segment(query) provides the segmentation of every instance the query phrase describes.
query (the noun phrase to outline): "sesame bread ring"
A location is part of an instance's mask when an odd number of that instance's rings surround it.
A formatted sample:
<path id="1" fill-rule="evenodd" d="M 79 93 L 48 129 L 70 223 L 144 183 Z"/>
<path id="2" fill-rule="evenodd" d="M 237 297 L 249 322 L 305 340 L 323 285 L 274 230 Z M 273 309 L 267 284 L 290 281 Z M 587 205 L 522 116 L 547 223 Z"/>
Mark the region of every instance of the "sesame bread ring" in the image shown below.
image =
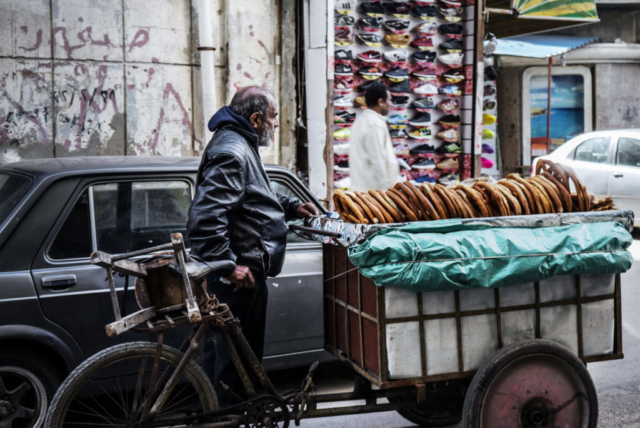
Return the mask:
<path id="1" fill-rule="evenodd" d="M 550 173 L 548 172 L 544 172 L 540 175 L 548 180 L 552 184 L 553 188 L 557 193 L 560 197 L 563 206 L 564 212 L 572 212 L 573 206 L 570 193 L 561 182 Z"/>
<path id="2" fill-rule="evenodd" d="M 454 193 L 456 193 L 461 208 L 464 212 L 465 218 L 476 218 L 476 213 L 472 205 L 468 202 L 468 198 L 463 190 L 453 190 Z"/>
<path id="3" fill-rule="evenodd" d="M 566 190 L 570 192 L 570 187 L 568 178 L 564 171 L 556 164 L 550 160 L 540 159 L 536 165 L 536 175 L 542 175 L 543 172 L 546 172 L 552 175 L 564 186 Z"/>
<path id="4" fill-rule="evenodd" d="M 363 213 L 363 217 L 369 220 L 369 223 L 373 224 L 374 223 L 379 223 L 378 219 L 374 215 L 372 211 L 366 206 L 354 192 L 350 191 L 344 193 L 350 198 L 351 198 L 355 206 L 359 208 Z"/>
<path id="5" fill-rule="evenodd" d="M 476 182 L 473 186 L 474 190 L 476 188 L 480 189 L 485 190 L 491 199 L 491 204 L 492 208 L 496 208 L 493 211 L 494 215 L 503 216 L 508 216 L 510 212 L 508 206 L 504 197 L 499 191 L 495 190 L 492 185 L 484 182 Z"/>
<path id="6" fill-rule="evenodd" d="M 360 202 L 366 206 L 373 215 L 374 223 L 384 223 L 386 222 L 385 218 L 378 208 L 373 205 L 367 200 L 364 198 L 364 194 L 360 192 L 356 191 L 354 193 L 358 198 Z"/>
<path id="7" fill-rule="evenodd" d="M 441 219 L 445 219 L 449 218 L 446 206 L 444 201 L 439 197 L 438 193 L 435 189 L 435 185 L 430 183 L 422 183 L 419 187 L 419 191 L 432 205 L 437 212 Z"/>
<path id="8" fill-rule="evenodd" d="M 434 184 L 434 193 L 439 197 L 443 204 L 448 215 L 447 218 L 459 218 L 458 212 L 455 207 L 449 196 L 443 189 L 443 186 L 439 184 Z"/>
<path id="9" fill-rule="evenodd" d="M 394 187 L 398 191 L 408 198 L 410 202 L 407 204 L 409 207 L 414 206 L 418 217 L 423 220 L 431 220 L 432 218 L 428 211 L 423 207 L 418 198 L 416 194 L 407 186 L 403 183 L 398 182 Z"/>
<path id="10" fill-rule="evenodd" d="M 349 197 L 345 193 L 340 190 L 335 190 L 333 196 L 335 204 L 339 214 L 343 219 L 343 220 L 355 223 L 366 224 L 370 222 L 366 219 L 365 219 L 361 211 Z"/>
<path id="11" fill-rule="evenodd" d="M 436 201 L 439 203 L 443 210 L 444 215 L 444 219 L 454 218 L 452 213 L 449 211 L 449 207 L 443 196 L 435 189 L 435 185 L 434 184 L 430 184 L 431 189 L 432 187 L 432 192 L 434 196 Z"/>
<path id="12" fill-rule="evenodd" d="M 539 176 L 535 176 L 530 179 L 537 182 L 544 187 L 546 191 L 549 196 L 549 200 L 552 202 L 555 213 L 563 213 L 563 206 L 561 201 L 558 195 L 551 185 L 550 182 L 540 175 Z"/>
<path id="13" fill-rule="evenodd" d="M 422 209 L 430 215 L 433 220 L 446 219 L 446 213 L 440 201 L 435 199 L 430 198 L 424 193 L 416 187 L 410 182 L 402 183 L 411 190 L 416 196 L 421 205 Z"/>
<path id="14" fill-rule="evenodd" d="M 468 197 L 466 192 L 462 190 L 455 190 L 460 196 L 463 200 L 466 205 L 467 210 L 469 216 L 469 212 L 471 214 L 475 217 L 482 217 L 478 210 L 475 209 L 474 205 L 470 202 L 469 197 Z"/>
<path id="15" fill-rule="evenodd" d="M 395 187 L 393 189 L 399 197 L 400 197 L 408 208 L 411 209 L 418 219 L 423 219 L 419 205 L 415 206 L 408 196 L 402 191 L 402 188 L 398 188 L 397 183 Z"/>
<path id="16" fill-rule="evenodd" d="M 578 207 L 579 211 L 590 211 L 590 201 L 586 189 L 578 179 L 574 170 L 570 166 L 566 165 L 558 165 L 565 172 L 567 176 L 569 181 L 573 182 L 578 198 Z"/>
<path id="17" fill-rule="evenodd" d="M 486 205 L 483 199 L 481 194 L 477 191 L 473 189 L 468 186 L 460 184 L 454 189 L 459 190 L 465 194 L 467 203 L 472 206 L 473 210 L 477 213 L 478 217 L 489 217 L 490 215 Z"/>
<path id="18" fill-rule="evenodd" d="M 534 186 L 539 196 L 544 209 L 545 213 L 555 213 L 555 210 L 553 204 L 550 200 L 550 196 L 547 193 L 545 189 L 542 185 L 538 183 L 530 177 L 527 180 L 530 184 Z"/>
<path id="19" fill-rule="evenodd" d="M 442 185 L 438 185 L 440 190 L 445 194 L 446 194 L 449 199 L 450 200 L 455 211 L 455 218 L 465 218 L 466 214 L 466 210 L 463 210 L 459 205 L 457 201 L 458 196 L 454 190 Z"/>
<path id="20" fill-rule="evenodd" d="M 501 193 L 505 197 L 512 215 L 522 215 L 522 209 L 520 204 L 516 197 L 513 196 L 509 190 L 505 187 L 499 185 L 495 185 L 494 188 Z"/>
<path id="21" fill-rule="evenodd" d="M 478 193 L 484 204 L 486 209 L 490 216 L 496 216 L 499 214 L 494 213 L 494 211 L 491 206 L 491 200 L 490 196 L 487 191 L 478 187 L 476 187 L 472 189 L 474 190 Z"/>
<path id="22" fill-rule="evenodd" d="M 523 185 L 515 180 L 508 179 L 504 181 L 509 183 L 522 192 L 526 201 L 527 207 L 529 210 L 529 214 L 535 214 L 538 212 L 537 209 L 536 201 L 532 193 Z"/>
<path id="23" fill-rule="evenodd" d="M 402 222 L 406 221 L 407 219 L 406 215 L 404 213 L 396 204 L 384 191 L 378 190 L 377 189 L 376 193 L 383 197 L 386 202 L 393 208 L 394 208 L 400 217 Z"/>
<path id="24" fill-rule="evenodd" d="M 405 203 L 402 197 L 398 195 L 402 193 L 394 189 L 389 189 L 387 192 L 387 196 L 392 199 L 397 206 L 402 210 L 407 217 L 410 222 L 418 221 L 418 218 L 414 212 Z"/>
<path id="25" fill-rule="evenodd" d="M 535 213 L 532 209 L 532 214 L 545 214 L 546 212 L 541 200 L 540 196 L 535 187 L 522 178 L 519 174 L 512 174 L 507 175 L 507 178 L 513 180 L 525 188 L 531 195 L 532 199 L 535 203 Z"/>
<path id="26" fill-rule="evenodd" d="M 381 223 L 393 223 L 394 221 L 391 215 L 387 213 L 385 209 L 373 198 L 369 195 L 358 192 L 356 192 L 361 199 L 365 202 L 378 218 Z"/>
<path id="27" fill-rule="evenodd" d="M 400 222 L 402 221 L 402 218 L 395 208 L 387 202 L 386 198 L 380 195 L 377 191 L 369 190 L 368 193 L 371 197 L 377 201 L 378 205 L 382 207 L 386 212 L 391 220 L 388 221 L 389 223 Z"/>
<path id="28" fill-rule="evenodd" d="M 529 207 L 528 202 L 524 194 L 518 186 L 513 182 L 509 180 L 502 180 L 498 181 L 498 185 L 502 186 L 508 190 L 518 201 L 520 205 L 522 210 L 522 214 L 528 215 L 531 214 Z"/>

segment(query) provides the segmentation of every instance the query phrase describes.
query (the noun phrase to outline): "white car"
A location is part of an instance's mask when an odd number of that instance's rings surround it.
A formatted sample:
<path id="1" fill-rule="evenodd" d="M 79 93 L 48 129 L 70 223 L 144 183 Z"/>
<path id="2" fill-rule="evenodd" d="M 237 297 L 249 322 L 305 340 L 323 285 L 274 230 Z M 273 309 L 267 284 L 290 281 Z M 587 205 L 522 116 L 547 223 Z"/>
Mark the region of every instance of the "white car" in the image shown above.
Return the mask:
<path id="1" fill-rule="evenodd" d="M 596 195 L 611 195 L 618 209 L 629 209 L 635 212 L 635 227 L 640 227 L 640 129 L 627 129 L 625 130 L 609 130 L 586 133 L 572 139 L 561 146 L 551 154 L 537 158 L 532 163 L 532 171 L 534 171 L 538 159 L 547 159 L 557 163 L 569 165 L 575 170 L 579 179 L 586 187 L 587 191 Z"/>

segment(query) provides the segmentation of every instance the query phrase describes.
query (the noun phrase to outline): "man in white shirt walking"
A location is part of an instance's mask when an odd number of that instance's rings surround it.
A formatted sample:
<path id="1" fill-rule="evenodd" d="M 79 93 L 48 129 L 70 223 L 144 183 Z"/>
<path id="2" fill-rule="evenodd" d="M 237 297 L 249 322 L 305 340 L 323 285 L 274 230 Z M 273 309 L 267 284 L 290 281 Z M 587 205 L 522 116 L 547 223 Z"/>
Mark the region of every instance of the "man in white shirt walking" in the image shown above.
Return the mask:
<path id="1" fill-rule="evenodd" d="M 386 86 L 377 82 L 369 87 L 364 95 L 368 107 L 355 121 L 350 134 L 349 167 L 351 182 L 351 190 L 365 192 L 369 190 L 385 190 L 394 186 L 399 179 L 399 166 L 393 148 L 385 116 L 389 113 L 391 102 L 391 96 Z"/>

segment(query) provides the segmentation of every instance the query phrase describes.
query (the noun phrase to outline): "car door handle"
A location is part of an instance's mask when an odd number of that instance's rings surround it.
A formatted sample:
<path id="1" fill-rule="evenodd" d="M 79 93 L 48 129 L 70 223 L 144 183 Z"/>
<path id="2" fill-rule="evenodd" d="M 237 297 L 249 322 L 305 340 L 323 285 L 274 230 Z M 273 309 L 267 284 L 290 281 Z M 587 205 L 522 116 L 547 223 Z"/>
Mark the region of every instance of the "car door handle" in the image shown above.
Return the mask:
<path id="1" fill-rule="evenodd" d="M 624 174 L 620 172 L 614 172 L 613 175 L 616 178 L 623 178 Z"/>
<path id="2" fill-rule="evenodd" d="M 68 286 L 75 285 L 77 281 L 76 276 L 77 275 L 71 274 L 67 275 L 59 275 L 43 277 L 42 280 L 42 286 L 47 288 L 62 287 Z"/>

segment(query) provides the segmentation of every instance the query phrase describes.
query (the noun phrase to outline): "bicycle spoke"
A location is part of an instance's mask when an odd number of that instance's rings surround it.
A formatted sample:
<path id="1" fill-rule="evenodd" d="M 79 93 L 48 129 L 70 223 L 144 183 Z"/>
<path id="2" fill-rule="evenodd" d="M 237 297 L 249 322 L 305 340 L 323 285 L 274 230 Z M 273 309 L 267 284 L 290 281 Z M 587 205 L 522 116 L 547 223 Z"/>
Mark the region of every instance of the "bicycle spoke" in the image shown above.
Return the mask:
<path id="1" fill-rule="evenodd" d="M 185 389 L 189 386 L 189 384 L 185 384 L 179 392 L 177 393 L 172 394 L 169 401 L 165 404 L 165 408 L 171 408 L 170 406 L 176 398 L 180 396 Z M 160 415 L 163 412 L 159 412 Z"/>
<path id="2" fill-rule="evenodd" d="M 91 407 L 84 403 L 78 398 L 73 402 L 77 402 L 92 412 L 93 412 L 93 414 L 106 421 L 111 425 L 113 425 L 113 422 L 105 417 L 105 416 L 97 412 Z M 111 418 L 115 420 L 112 416 Z M 122 422 L 127 422 L 125 421 L 124 421 Z"/>
<path id="3" fill-rule="evenodd" d="M 170 409 L 181 403 L 190 398 L 198 395 L 197 392 L 195 392 L 193 393 L 187 397 L 181 400 L 174 404 L 171 408 L 167 408 L 166 410 L 168 411 Z M 180 410 L 179 408 L 178 410 Z"/>
<path id="4" fill-rule="evenodd" d="M 123 409 L 125 413 L 125 416 L 128 420 L 130 416 L 126 409 L 128 406 L 128 399 L 126 402 L 125 400 L 122 389 L 120 383 L 120 377 L 116 375 L 116 381 L 118 385 L 118 394 L 122 403 L 124 408 Z"/>
<path id="5" fill-rule="evenodd" d="M 124 412 L 126 418 L 127 413 L 125 409 L 112 397 L 112 394 L 108 393 L 104 388 L 102 385 L 98 385 L 102 390 L 105 394 L 107 396 Z"/>

